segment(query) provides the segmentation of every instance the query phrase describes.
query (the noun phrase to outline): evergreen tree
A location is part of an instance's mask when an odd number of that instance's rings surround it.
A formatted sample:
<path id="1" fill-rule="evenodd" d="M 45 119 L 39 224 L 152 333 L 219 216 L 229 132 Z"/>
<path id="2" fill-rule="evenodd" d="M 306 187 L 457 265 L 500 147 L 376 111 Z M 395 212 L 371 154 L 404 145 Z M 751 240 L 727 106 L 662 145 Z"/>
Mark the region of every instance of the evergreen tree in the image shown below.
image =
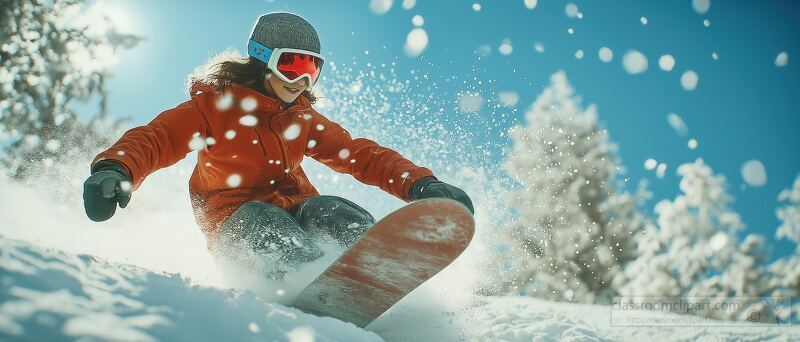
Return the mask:
<path id="1" fill-rule="evenodd" d="M 784 204 L 775 211 L 781 223 L 776 232 L 777 239 L 786 238 L 797 244 L 794 254 L 777 260 L 769 265 L 770 277 L 769 286 L 772 291 L 771 295 L 783 298 L 795 298 L 793 308 L 782 310 L 778 315 L 785 321 L 791 320 L 790 314 L 795 313 L 793 319 L 797 319 L 800 314 L 800 303 L 797 299 L 800 295 L 800 176 L 796 176 L 792 188 L 782 190 L 777 199 Z"/>
<path id="2" fill-rule="evenodd" d="M 118 32 L 107 18 L 89 15 L 82 0 L 0 0 L 0 147 L 3 151 L 0 158 L 11 178 L 24 179 L 37 170 L 88 153 L 97 146 L 108 145 L 115 129 L 119 126 L 107 118 L 104 82 L 115 59 L 115 49 L 133 47 L 141 38 Z M 87 123 L 81 122 L 71 106 L 75 101 L 86 101 L 96 95 L 100 102 L 98 113 L 90 113 L 91 120 Z"/>
<path id="3" fill-rule="evenodd" d="M 582 109 L 563 71 L 551 76 L 551 83 L 536 100 L 526 114 L 527 126 L 514 128 L 509 132 L 514 145 L 505 164 L 507 171 L 518 182 L 518 187 L 510 191 L 509 206 L 519 215 L 506 229 L 512 248 L 509 254 L 510 270 L 504 291 L 515 290 L 522 294 L 557 300 L 588 302 L 607 302 L 615 292 L 611 285 L 612 278 L 626 262 L 634 258 L 637 233 L 648 223 L 638 209 L 643 194 L 617 193 L 618 184 L 617 175 L 621 172 L 616 155 L 616 146 L 609 142 L 607 131 L 599 127 L 595 105 Z"/>
<path id="4" fill-rule="evenodd" d="M 776 314 L 774 306 L 758 297 L 770 295 L 769 281 L 773 276 L 765 266 L 767 258 L 763 237 L 756 234 L 747 235 L 740 244 L 738 235 L 745 227 L 738 214 L 729 207 L 732 198 L 726 191 L 726 181 L 724 176 L 714 174 L 711 168 L 700 158 L 694 162 L 680 165 L 676 172 L 681 176 L 680 189 L 682 193 L 673 200 L 662 200 L 656 204 L 657 229 L 649 230 L 639 245 L 640 256 L 628 265 L 615 279 L 615 285 L 623 296 L 687 298 L 689 302 L 698 301 L 717 303 L 735 303 L 742 308 L 738 310 L 697 310 L 695 314 L 723 319 L 746 320 L 750 312 L 756 310 L 762 314 L 761 319 L 768 319 Z"/>

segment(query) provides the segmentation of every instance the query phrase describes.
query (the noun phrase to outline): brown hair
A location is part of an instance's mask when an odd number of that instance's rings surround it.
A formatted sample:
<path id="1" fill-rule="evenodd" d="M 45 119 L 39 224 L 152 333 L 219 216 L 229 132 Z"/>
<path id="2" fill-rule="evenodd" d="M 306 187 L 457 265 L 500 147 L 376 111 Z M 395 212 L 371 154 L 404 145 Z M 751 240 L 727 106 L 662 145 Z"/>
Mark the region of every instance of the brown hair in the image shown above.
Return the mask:
<path id="1" fill-rule="evenodd" d="M 222 92 L 226 85 L 234 84 L 250 88 L 260 92 L 266 96 L 270 96 L 264 87 L 263 82 L 267 74 L 271 72 L 267 67 L 265 63 L 255 58 L 249 56 L 245 57 L 241 56 L 238 52 L 232 49 L 227 49 L 221 53 L 208 59 L 205 63 L 199 66 L 188 76 L 186 84 L 188 92 L 192 85 L 196 83 L 210 85 L 217 92 Z M 312 104 L 316 102 L 317 96 L 307 88 L 300 94 L 307 98 Z"/>

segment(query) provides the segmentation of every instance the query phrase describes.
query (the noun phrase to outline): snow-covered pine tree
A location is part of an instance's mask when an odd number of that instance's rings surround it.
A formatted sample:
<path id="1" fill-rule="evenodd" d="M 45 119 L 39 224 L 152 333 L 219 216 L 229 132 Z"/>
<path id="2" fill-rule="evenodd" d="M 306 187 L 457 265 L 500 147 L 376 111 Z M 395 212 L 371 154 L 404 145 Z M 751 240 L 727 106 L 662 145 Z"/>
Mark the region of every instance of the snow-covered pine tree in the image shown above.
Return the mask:
<path id="1" fill-rule="evenodd" d="M 769 294 L 768 281 L 770 276 L 765 266 L 766 256 L 763 237 L 751 233 L 739 244 L 738 233 L 745 227 L 738 214 L 729 207 L 732 198 L 726 191 L 726 181 L 723 175 L 714 175 L 712 169 L 700 158 L 694 162 L 680 165 L 676 172 L 682 177 L 679 186 L 682 193 L 673 200 L 662 200 L 655 205 L 658 229 L 648 229 L 639 246 L 640 256 L 625 268 L 613 282 L 623 296 L 694 298 L 701 297 L 713 302 L 738 303 L 744 309 L 724 311 L 704 310 L 696 311 L 695 314 L 724 319 L 745 320 L 750 309 L 756 309 L 763 314 L 765 319 L 774 313 L 769 304 L 754 298 Z"/>
<path id="2" fill-rule="evenodd" d="M 776 232 L 776 237 L 780 239 L 783 238 L 789 239 L 798 244 L 797 250 L 800 254 L 800 174 L 794 179 L 793 187 L 789 189 L 785 189 L 779 194 L 778 199 L 781 202 L 787 202 L 776 210 L 776 215 L 782 221 Z"/>
<path id="3" fill-rule="evenodd" d="M 110 144 L 108 138 L 115 135 L 110 131 L 119 126 L 107 119 L 105 104 L 106 95 L 104 81 L 115 58 L 117 48 L 131 48 L 141 39 L 135 36 L 119 33 L 110 21 L 100 13 L 87 10 L 83 0 L 0 0 L 0 149 L 0 160 L 5 167 L 5 176 L 22 180 L 42 166 L 49 166 L 83 153 L 97 146 Z M 85 101 L 95 95 L 99 98 L 99 113 L 85 113 L 92 119 L 87 123 L 81 122 L 71 106 L 76 101 Z"/>
<path id="4" fill-rule="evenodd" d="M 784 298 L 794 298 L 794 304 L 792 310 L 782 310 L 779 315 L 785 322 L 793 312 L 795 321 L 800 314 L 800 302 L 796 299 L 800 297 L 800 174 L 795 179 L 792 188 L 785 189 L 779 194 L 778 200 L 784 204 L 775 210 L 781 223 L 776 232 L 777 239 L 786 238 L 797 244 L 794 254 L 777 260 L 769 265 L 770 277 L 769 285 L 772 296 Z"/>
<path id="5" fill-rule="evenodd" d="M 575 96 L 564 72 L 558 72 L 550 77 L 551 83 L 536 100 L 526 114 L 527 126 L 511 128 L 510 135 L 514 145 L 505 164 L 507 171 L 518 183 L 518 187 L 509 191 L 509 206 L 518 216 L 506 228 L 511 247 L 508 254 L 510 265 L 503 291 L 512 292 L 550 299 L 591 303 L 608 301 L 616 292 L 611 286 L 612 279 L 624 264 L 635 257 L 636 238 L 647 223 L 638 208 L 642 194 L 616 193 L 619 186 L 616 176 L 621 172 L 616 155 L 616 146 L 609 141 L 607 131 L 598 125 L 596 107 L 591 105 L 586 109 L 581 108 L 579 98 Z"/>

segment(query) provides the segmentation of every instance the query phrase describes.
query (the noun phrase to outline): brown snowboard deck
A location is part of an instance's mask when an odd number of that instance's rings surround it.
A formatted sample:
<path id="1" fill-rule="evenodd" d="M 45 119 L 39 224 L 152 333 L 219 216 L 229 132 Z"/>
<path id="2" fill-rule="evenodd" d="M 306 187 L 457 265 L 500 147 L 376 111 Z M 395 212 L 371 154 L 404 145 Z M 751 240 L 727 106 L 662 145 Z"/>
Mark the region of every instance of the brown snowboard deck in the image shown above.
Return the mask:
<path id="1" fill-rule="evenodd" d="M 466 249 L 474 234 L 474 218 L 462 204 L 448 199 L 427 199 L 412 203 L 388 215 L 373 226 L 367 233 L 303 291 L 294 302 L 294 306 L 306 312 L 323 316 L 329 316 L 353 323 L 360 327 L 367 325 L 416 288 L 446 267 Z"/>

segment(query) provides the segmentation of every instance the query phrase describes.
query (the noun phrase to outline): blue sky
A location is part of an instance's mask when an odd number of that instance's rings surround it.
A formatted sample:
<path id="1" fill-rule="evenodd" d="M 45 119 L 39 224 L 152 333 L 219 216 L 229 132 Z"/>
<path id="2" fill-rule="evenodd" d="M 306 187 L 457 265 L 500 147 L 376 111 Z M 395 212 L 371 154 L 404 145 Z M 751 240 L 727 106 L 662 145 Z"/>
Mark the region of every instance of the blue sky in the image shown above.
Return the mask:
<path id="1" fill-rule="evenodd" d="M 397 62 L 398 74 L 414 69 L 447 76 L 475 74 L 482 78 L 494 80 L 494 91 L 516 91 L 520 98 L 514 118 L 500 122 L 500 131 L 520 122 L 524 112 L 554 72 L 564 70 L 585 104 L 595 103 L 612 140 L 619 145 L 619 153 L 633 183 L 648 178 L 656 199 L 674 197 L 678 190 L 675 166 L 702 157 L 714 170 L 727 176 L 729 192 L 736 197 L 733 207 L 741 214 L 750 232 L 765 234 L 771 241 L 774 256 L 790 253 L 795 246 L 772 238 L 779 223 L 774 213 L 779 191 L 790 186 L 800 170 L 798 96 L 800 73 L 793 59 L 800 54 L 797 41 L 800 24 L 794 17 L 800 6 L 792 1 L 712 0 L 710 10 L 703 15 L 693 11 L 691 0 L 669 1 L 608 0 L 576 1 L 540 0 L 536 8 L 529 11 L 522 1 L 444 1 L 418 0 L 410 11 L 402 8 L 398 0 L 384 16 L 371 12 L 368 1 L 163 1 L 145 0 L 136 2 L 106 1 L 112 16 L 123 29 L 147 38 L 139 46 L 123 53 L 114 75 L 109 81 L 111 113 L 130 117 L 138 125 L 185 100 L 183 83 L 187 74 L 206 58 L 229 47 L 243 50 L 255 19 L 263 13 L 282 9 L 300 14 L 314 24 L 320 36 L 324 55 L 333 62 L 346 62 L 355 57 L 364 62 Z M 407 33 L 414 28 L 411 18 L 421 14 L 430 42 L 420 58 L 407 57 L 403 51 Z M 763 187 L 743 187 L 741 164 L 752 158 L 762 161 L 769 179 Z M 643 74 L 629 75 L 621 66 L 622 55 L 631 48 L 643 52 L 650 66 Z M 670 111 L 679 114 L 690 128 L 688 136 L 678 136 L 665 120 Z M 681 73 L 690 69 L 698 73 L 700 82 L 694 91 L 685 91 L 680 84 Z M 665 178 L 658 178 L 642 166 L 649 157 L 668 164 Z M 658 57 L 664 54 L 672 54 L 678 62 L 670 73 L 658 68 Z M 613 61 L 605 64 L 598 59 L 598 48 L 605 46 L 615 52 Z M 584 18 L 568 18 L 564 9 L 569 1 L 577 5 Z M 783 50 L 789 54 L 789 64 L 778 69 L 773 60 Z M 509 39 L 514 51 L 506 56 L 497 52 L 502 40 Z M 474 50 L 486 44 L 491 47 L 490 55 L 479 61 Z M 500 149 L 510 143 L 496 134 L 490 143 Z M 687 149 L 688 138 L 698 139 L 698 149 Z M 532 46 L 540 41 L 546 50 L 539 54 Z M 438 88 L 445 96 L 461 89 Z M 575 59 L 576 50 L 584 50 L 585 58 Z M 473 9 L 473 3 L 481 4 L 480 12 Z M 640 17 L 647 17 L 647 25 L 641 24 Z M 712 59 L 712 52 L 718 53 L 719 60 Z"/>

